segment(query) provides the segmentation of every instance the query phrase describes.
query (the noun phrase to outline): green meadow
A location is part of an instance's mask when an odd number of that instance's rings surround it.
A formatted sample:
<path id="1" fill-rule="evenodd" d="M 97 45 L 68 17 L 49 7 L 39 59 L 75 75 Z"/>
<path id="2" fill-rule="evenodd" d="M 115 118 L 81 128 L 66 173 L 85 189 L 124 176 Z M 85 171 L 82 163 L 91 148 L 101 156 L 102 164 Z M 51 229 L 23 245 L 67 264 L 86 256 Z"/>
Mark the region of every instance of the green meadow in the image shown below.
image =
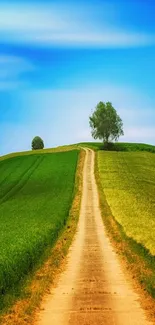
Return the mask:
<path id="1" fill-rule="evenodd" d="M 148 249 L 151 255 L 155 255 L 155 156 L 153 153 L 145 152 L 114 152 L 98 151 L 98 163 L 99 173 L 103 190 L 108 204 L 114 217 L 123 228 L 128 237 L 133 238 L 138 243 L 142 244 L 147 249 Z"/>
<path id="2" fill-rule="evenodd" d="M 155 146 L 147 144 L 137 143 L 123 143 L 118 142 L 114 143 L 109 143 L 108 149 L 102 142 L 84 142 L 79 144 L 78 145 L 82 147 L 86 147 L 92 149 L 96 151 L 100 150 L 113 151 L 134 152 L 132 151 L 136 152 L 140 151 L 149 152 L 155 153 Z"/>
<path id="3" fill-rule="evenodd" d="M 97 155 L 98 169 L 102 187 L 106 200 L 115 219 L 122 227 L 125 234 L 146 249 L 149 253 L 152 259 L 155 255 L 155 153 L 155 147 L 150 145 L 125 143 L 116 143 L 110 146 L 109 151 L 105 149 L 102 143 L 95 142 L 93 143 L 83 143 L 55 148 L 11 154 L 0 157 L 0 309 L 4 307 L 4 299 L 8 293 L 15 292 L 18 286 L 25 281 L 25 277 L 34 269 L 48 248 L 54 245 L 66 223 L 73 200 L 75 184 L 75 176 L 80 149 L 82 147 L 86 147 L 95 150 Z M 152 280 L 151 288 L 154 288 L 154 277 L 153 280 L 148 279 L 149 287 Z"/>
<path id="4" fill-rule="evenodd" d="M 79 152 L 77 149 L 71 151 L 40 154 L 23 155 L 3 160 L 0 161 L 0 298 L 0 306 L 2 306 L 3 300 L 3 296 L 11 289 L 15 288 L 24 278 L 26 274 L 33 269 L 48 246 L 52 246 L 55 242 L 60 232 L 67 220 L 71 206 L 74 194 L 74 186 L 75 176 Z"/>

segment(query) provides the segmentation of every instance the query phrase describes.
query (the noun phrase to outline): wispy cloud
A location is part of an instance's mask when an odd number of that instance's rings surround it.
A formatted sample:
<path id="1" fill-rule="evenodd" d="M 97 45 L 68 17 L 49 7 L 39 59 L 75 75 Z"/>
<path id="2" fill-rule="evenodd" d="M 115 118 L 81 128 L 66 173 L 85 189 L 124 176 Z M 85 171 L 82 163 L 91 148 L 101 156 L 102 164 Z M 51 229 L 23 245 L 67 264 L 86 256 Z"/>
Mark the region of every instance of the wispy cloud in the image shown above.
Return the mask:
<path id="1" fill-rule="evenodd" d="M 155 34 L 151 35 L 140 31 L 135 31 L 118 26 L 117 21 L 110 19 L 110 24 L 108 18 L 108 11 L 103 24 L 100 24 L 96 19 L 92 20 L 92 7 L 90 12 L 83 5 L 83 14 L 80 16 L 76 11 L 76 7 L 58 7 L 50 5 L 37 5 L 37 7 L 32 4 L 27 5 L 23 4 L 19 5 L 15 4 L 13 5 L 0 5 L 0 38 L 7 42 L 11 42 L 30 43 L 34 45 L 50 46 L 95 47 L 99 47 L 103 48 L 110 47 L 134 47 L 155 44 Z"/>
<path id="2" fill-rule="evenodd" d="M 0 29 L 7 31 L 24 32 L 24 31 L 28 32 L 29 31 L 34 32 L 54 30 L 57 31 L 61 30 L 66 27 L 66 23 L 64 19 L 62 20 L 60 15 L 56 13 L 56 11 L 52 6 L 45 7 L 42 5 L 37 4 L 37 6 L 33 4 L 29 4 L 23 3 L 25 4 L 11 4 L 7 5 L 1 4 L 0 7 Z"/>
<path id="3" fill-rule="evenodd" d="M 149 143 L 153 145 L 155 144 L 155 138 L 154 127 L 152 127 L 145 125 L 147 126 L 140 127 L 142 126 L 130 127 L 126 127 L 125 131 L 125 135 L 123 139 L 124 143 L 126 141 L 145 143 Z"/>
<path id="4" fill-rule="evenodd" d="M 0 90 L 7 89 L 13 89 L 19 87 L 19 86 L 21 83 L 20 78 L 22 75 L 24 73 L 28 71 L 32 71 L 34 68 L 32 64 L 26 60 L 20 57 L 5 55 L 0 55 Z"/>

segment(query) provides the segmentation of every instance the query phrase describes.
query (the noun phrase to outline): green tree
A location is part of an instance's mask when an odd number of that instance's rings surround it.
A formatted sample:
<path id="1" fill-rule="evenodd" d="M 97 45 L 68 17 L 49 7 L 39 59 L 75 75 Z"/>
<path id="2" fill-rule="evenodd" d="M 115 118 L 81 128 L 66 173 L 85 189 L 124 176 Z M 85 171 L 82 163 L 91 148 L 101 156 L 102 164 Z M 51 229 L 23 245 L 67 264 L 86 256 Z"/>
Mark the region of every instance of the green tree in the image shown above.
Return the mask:
<path id="1" fill-rule="evenodd" d="M 43 149 L 44 147 L 44 143 L 42 139 L 43 138 L 41 138 L 38 136 L 37 136 L 33 138 L 32 143 L 32 150 Z"/>
<path id="2" fill-rule="evenodd" d="M 95 139 L 99 139 L 108 144 L 110 142 L 114 140 L 117 141 L 119 137 L 119 136 L 124 135 L 123 128 L 123 123 L 121 119 L 114 108 L 111 102 L 99 102 L 96 107 L 94 112 L 93 112 L 92 116 L 89 117 L 89 120 L 90 126 L 92 130 L 92 135 Z"/>

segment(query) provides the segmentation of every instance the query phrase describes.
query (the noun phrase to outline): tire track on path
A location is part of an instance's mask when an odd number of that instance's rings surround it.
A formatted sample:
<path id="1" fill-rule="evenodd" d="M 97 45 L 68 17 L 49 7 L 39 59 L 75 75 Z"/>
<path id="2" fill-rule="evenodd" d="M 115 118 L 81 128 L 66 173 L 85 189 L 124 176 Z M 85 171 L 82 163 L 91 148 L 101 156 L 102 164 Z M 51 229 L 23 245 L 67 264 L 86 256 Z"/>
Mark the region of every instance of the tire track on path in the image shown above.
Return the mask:
<path id="1" fill-rule="evenodd" d="M 80 217 L 76 235 L 69 251 L 67 263 L 64 271 L 60 276 L 57 285 L 51 289 L 51 293 L 45 299 L 43 303 L 41 312 L 39 313 L 37 325 L 103 325 L 152 325 L 146 318 L 144 312 L 141 307 L 139 301 L 138 296 L 134 291 L 131 284 L 126 278 L 116 255 L 105 232 L 100 210 L 97 187 L 94 174 L 94 151 L 86 149 L 86 157 L 83 174 L 83 192 L 81 206 Z"/>

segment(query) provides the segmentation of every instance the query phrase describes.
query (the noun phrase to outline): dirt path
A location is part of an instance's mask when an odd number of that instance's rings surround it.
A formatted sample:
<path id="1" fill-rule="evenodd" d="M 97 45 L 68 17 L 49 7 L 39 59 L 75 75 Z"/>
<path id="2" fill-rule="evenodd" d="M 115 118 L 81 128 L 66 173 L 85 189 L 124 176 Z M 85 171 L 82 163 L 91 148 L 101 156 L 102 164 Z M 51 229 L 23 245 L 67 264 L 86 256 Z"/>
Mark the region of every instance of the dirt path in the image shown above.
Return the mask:
<path id="1" fill-rule="evenodd" d="M 80 218 L 76 235 L 69 252 L 68 259 L 65 271 L 61 274 L 56 288 L 51 289 L 51 294 L 47 296 L 43 305 L 43 309 L 40 313 L 37 325 L 122 325 L 147 325 L 152 323 L 147 321 L 138 301 L 138 297 L 131 285 L 124 275 L 115 253 L 106 235 L 100 213 L 97 188 L 94 175 L 94 152 L 87 149 L 84 171 L 83 195 L 82 200 Z"/>

